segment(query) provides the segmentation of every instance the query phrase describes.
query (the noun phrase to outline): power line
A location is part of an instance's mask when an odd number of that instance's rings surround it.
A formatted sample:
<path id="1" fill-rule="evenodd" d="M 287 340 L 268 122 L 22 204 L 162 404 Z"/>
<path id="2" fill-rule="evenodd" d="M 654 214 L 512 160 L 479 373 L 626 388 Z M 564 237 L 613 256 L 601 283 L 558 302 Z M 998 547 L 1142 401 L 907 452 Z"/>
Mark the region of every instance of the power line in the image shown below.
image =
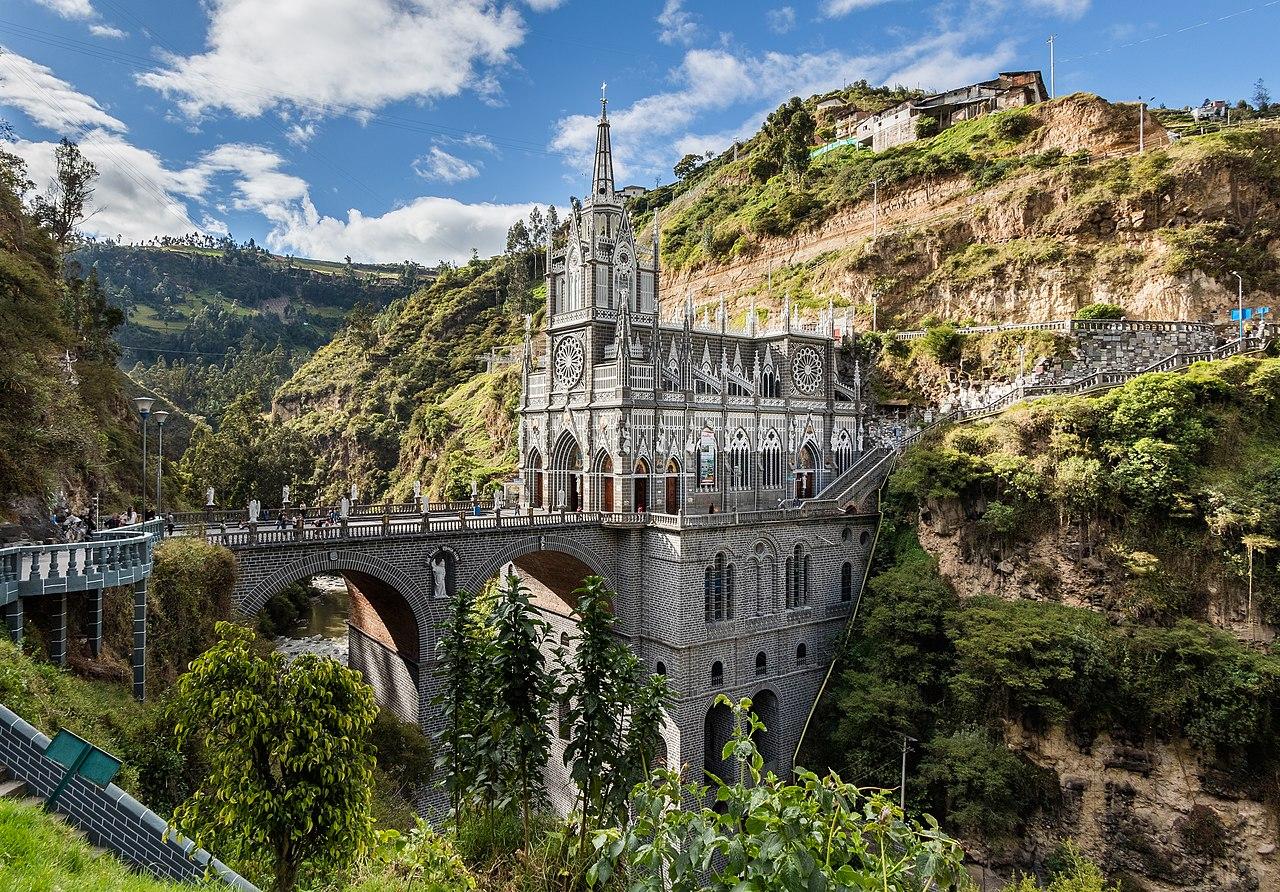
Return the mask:
<path id="1" fill-rule="evenodd" d="M 1185 33 L 1235 18 L 1239 16 L 1280 5 L 1280 0 L 1269 0 L 1269 2 L 1263 3 L 1163 33 L 1132 41 L 1112 47 L 1086 53 L 1059 61 L 1066 63 L 1080 61 L 1126 49 L 1134 48 L 1169 37 Z"/>

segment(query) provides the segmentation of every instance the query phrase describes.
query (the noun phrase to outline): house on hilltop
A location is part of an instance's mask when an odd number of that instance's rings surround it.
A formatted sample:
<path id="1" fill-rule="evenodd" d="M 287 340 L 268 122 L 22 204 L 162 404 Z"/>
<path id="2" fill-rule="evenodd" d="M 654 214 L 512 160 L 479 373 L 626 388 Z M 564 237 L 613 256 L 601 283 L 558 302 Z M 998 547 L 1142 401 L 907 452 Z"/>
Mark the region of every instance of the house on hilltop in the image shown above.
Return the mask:
<path id="1" fill-rule="evenodd" d="M 1002 72 L 997 78 L 917 99 L 908 100 L 876 114 L 869 115 L 858 121 L 849 135 L 860 145 L 879 151 L 945 130 L 955 124 L 1001 110 L 1022 107 L 1045 101 L 1048 97 L 1041 73 L 1037 71 Z M 837 137 L 842 136 L 837 128 Z"/>

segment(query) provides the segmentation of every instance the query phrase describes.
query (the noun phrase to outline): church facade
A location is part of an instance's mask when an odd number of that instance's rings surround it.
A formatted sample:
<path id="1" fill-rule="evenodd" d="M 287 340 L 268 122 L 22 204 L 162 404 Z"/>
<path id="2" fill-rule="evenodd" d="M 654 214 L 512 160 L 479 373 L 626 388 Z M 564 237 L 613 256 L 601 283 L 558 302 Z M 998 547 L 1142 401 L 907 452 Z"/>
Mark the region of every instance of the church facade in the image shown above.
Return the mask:
<path id="1" fill-rule="evenodd" d="M 670 313 L 661 302 L 657 226 L 647 240 L 633 229 L 625 200 L 614 187 L 609 120 L 602 100 L 590 194 L 571 203 L 565 244 L 548 252 L 543 330 L 526 332 L 519 426 L 521 497 L 524 510 L 617 515 L 617 548 L 633 571 L 616 577 L 618 630 L 649 669 L 666 676 L 676 696 L 663 742 L 668 763 L 720 770 L 719 751 L 730 731 L 728 709 L 713 704 L 718 693 L 750 697 L 769 730 L 760 745 L 771 768 L 788 771 L 803 727 L 860 589 L 877 518 L 804 508 L 857 461 L 866 436 L 860 374 L 842 379 L 831 311 L 818 324 L 800 325 L 788 307 L 767 325 L 751 309 L 742 320 L 729 320 L 724 303 L 698 320 L 690 302 Z M 538 597 L 559 635 L 572 625 L 572 605 Z M 550 787 L 571 794 L 563 778 L 551 777 Z"/>

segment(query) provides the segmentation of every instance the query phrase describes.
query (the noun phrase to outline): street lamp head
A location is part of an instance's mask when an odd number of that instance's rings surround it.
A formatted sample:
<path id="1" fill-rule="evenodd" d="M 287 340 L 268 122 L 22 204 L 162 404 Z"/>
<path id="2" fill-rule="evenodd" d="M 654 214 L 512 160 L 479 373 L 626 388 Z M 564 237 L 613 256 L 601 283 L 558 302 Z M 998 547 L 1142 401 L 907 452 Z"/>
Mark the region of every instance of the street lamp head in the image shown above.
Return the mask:
<path id="1" fill-rule="evenodd" d="M 168 411 L 163 410 L 159 410 L 152 413 L 152 415 L 159 425 L 163 426 L 170 414 Z"/>
<path id="2" fill-rule="evenodd" d="M 147 397 L 137 397 L 134 401 L 139 413 L 145 420 L 149 415 L 155 399 Z"/>

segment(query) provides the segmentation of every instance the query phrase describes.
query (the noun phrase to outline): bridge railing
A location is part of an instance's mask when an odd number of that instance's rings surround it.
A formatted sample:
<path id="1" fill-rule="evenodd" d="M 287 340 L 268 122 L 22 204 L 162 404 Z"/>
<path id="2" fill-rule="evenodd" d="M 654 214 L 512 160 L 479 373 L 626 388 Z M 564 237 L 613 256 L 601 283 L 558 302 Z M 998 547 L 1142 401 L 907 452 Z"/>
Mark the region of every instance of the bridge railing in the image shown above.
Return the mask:
<path id="1" fill-rule="evenodd" d="M 39 595 L 47 591 L 75 591 L 133 581 L 149 575 L 154 541 L 158 531 L 139 523 L 130 527 L 96 531 L 94 538 L 82 542 L 41 545 L 14 545 L 0 550 L 0 604 L 6 604 L 21 596 Z"/>

